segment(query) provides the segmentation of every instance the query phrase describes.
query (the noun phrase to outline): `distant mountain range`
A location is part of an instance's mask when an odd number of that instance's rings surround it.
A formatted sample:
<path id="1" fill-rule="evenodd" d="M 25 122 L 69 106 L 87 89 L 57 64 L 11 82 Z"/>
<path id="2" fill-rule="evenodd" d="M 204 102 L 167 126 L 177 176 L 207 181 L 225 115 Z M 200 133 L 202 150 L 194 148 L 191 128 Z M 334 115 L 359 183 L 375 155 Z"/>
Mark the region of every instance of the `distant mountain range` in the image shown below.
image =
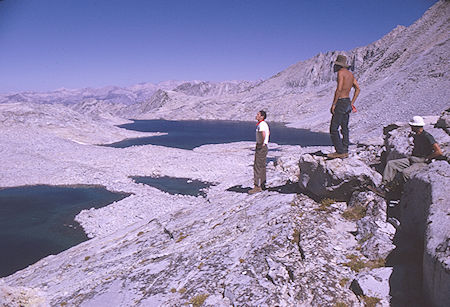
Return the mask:
<path id="1" fill-rule="evenodd" d="M 428 10 L 422 17 L 409 27 L 398 26 L 379 40 L 371 44 L 348 51 L 336 51 L 321 53 L 308 60 L 297 63 L 266 80 L 253 82 L 249 81 L 210 82 L 204 81 L 169 81 L 156 84 L 144 83 L 125 88 L 113 86 L 97 89 L 60 90 L 46 93 L 26 92 L 9 95 L 0 95 L 0 103 L 51 104 L 61 104 L 81 113 L 101 117 L 187 119 L 220 119 L 253 120 L 256 112 L 261 109 L 267 110 L 269 120 L 290 122 L 294 126 L 327 132 L 330 116 L 329 109 L 333 98 L 336 76 L 332 69 L 332 62 L 338 54 L 346 55 L 361 87 L 361 93 L 356 103 L 358 112 L 351 116 L 351 128 L 355 138 L 379 135 L 383 126 L 394 121 L 405 121 L 414 115 L 437 115 L 450 106 L 450 79 L 449 75 L 450 43 L 449 29 L 450 23 L 450 2 L 441 0 Z"/>

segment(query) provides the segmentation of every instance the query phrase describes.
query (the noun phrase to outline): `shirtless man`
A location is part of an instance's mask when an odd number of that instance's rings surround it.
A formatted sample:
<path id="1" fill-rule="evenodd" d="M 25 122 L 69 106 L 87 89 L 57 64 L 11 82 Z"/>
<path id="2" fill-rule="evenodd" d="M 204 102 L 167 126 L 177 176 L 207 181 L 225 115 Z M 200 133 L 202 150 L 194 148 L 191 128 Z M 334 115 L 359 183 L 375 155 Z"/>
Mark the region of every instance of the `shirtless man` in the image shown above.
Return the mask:
<path id="1" fill-rule="evenodd" d="M 268 151 L 268 144 L 270 132 L 268 124 L 265 121 L 267 115 L 265 111 L 262 110 L 257 113 L 256 118 L 258 122 L 256 128 L 256 143 L 254 163 L 254 188 L 248 191 L 249 194 L 254 194 L 260 192 L 265 189 L 266 179 L 266 159 Z"/>
<path id="2" fill-rule="evenodd" d="M 331 108 L 332 117 L 330 127 L 330 133 L 331 139 L 336 151 L 327 155 L 330 158 L 344 158 L 348 157 L 349 137 L 348 122 L 349 124 L 349 115 L 351 111 L 356 112 L 356 108 L 354 107 L 354 103 L 360 93 L 360 89 L 358 84 L 352 73 L 348 69 L 347 61 L 346 57 L 342 55 L 338 55 L 337 59 L 334 63 L 334 72 L 337 72 L 337 86 Z M 352 100 L 350 102 L 350 91 L 353 86 L 355 90 Z M 341 139 L 338 128 L 341 127 L 342 139 Z"/>

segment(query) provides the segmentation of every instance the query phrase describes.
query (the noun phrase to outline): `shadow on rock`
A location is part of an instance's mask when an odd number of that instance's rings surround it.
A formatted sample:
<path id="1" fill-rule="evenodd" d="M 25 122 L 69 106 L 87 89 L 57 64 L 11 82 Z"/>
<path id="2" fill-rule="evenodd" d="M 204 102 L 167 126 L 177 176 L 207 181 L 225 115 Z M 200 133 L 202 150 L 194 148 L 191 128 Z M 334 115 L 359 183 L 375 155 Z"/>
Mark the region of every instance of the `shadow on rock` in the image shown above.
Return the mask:
<path id="1" fill-rule="evenodd" d="M 299 186 L 298 183 L 289 181 L 284 185 L 273 187 L 266 188 L 265 190 L 273 192 L 277 192 L 283 194 L 299 194 L 303 192 Z M 242 187 L 242 185 L 237 185 L 227 189 L 227 191 L 241 193 L 248 193 L 248 191 L 252 188 L 248 187 Z"/>
<path id="2" fill-rule="evenodd" d="M 394 239 L 394 243 L 396 247 L 389 255 L 386 259 L 386 266 L 392 266 L 393 270 L 389 280 L 391 300 L 390 303 L 392 307 L 413 306 L 424 306 L 424 298 L 422 288 L 423 287 L 422 282 L 423 278 L 422 273 L 423 249 L 420 243 L 407 236 L 405 233 L 400 231 L 396 235 Z"/>

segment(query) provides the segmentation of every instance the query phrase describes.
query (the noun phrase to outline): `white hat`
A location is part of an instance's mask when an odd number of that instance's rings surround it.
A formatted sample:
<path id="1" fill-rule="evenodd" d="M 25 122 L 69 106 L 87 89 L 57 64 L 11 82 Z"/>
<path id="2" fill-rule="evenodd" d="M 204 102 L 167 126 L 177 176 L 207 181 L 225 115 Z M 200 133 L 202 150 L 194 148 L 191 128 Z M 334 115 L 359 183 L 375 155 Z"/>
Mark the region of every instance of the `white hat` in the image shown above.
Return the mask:
<path id="1" fill-rule="evenodd" d="M 409 121 L 409 125 L 413 126 L 422 127 L 426 124 L 425 123 L 422 117 L 420 116 L 414 116 L 410 122 Z"/>

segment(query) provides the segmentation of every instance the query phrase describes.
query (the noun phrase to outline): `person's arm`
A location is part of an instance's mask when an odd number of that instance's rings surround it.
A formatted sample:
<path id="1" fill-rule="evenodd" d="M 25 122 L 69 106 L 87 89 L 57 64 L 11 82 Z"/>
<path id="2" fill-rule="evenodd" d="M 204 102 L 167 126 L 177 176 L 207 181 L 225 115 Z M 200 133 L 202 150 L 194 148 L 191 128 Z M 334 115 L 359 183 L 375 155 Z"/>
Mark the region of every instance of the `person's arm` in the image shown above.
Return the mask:
<path id="1" fill-rule="evenodd" d="M 437 142 L 432 145 L 432 148 L 433 152 L 428 156 L 426 157 L 426 161 L 431 161 L 432 159 L 442 155 L 443 154 L 441 149 Z"/>
<path id="2" fill-rule="evenodd" d="M 267 145 L 265 143 L 266 131 L 262 130 L 261 133 L 262 133 L 262 137 L 263 141 L 262 145 Z"/>
<path id="3" fill-rule="evenodd" d="M 356 100 L 360 92 L 360 88 L 358 84 L 356 79 L 354 77 L 353 81 L 353 85 L 352 86 L 355 90 L 351 103 L 352 109 L 354 109 L 354 103 Z"/>
<path id="4" fill-rule="evenodd" d="M 343 74 L 340 73 L 340 71 L 338 71 L 337 76 L 337 87 L 335 91 L 333 102 L 330 111 L 333 115 L 334 113 L 334 112 L 340 93 L 342 90 L 344 82 L 344 79 Z"/>

